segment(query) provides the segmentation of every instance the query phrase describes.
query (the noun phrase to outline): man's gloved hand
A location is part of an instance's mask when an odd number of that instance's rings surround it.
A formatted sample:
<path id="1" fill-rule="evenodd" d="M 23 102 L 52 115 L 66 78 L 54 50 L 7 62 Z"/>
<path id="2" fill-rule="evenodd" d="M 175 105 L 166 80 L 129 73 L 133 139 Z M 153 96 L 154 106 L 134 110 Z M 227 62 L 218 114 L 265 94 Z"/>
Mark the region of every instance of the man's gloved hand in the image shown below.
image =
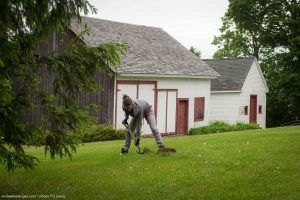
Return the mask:
<path id="1" fill-rule="evenodd" d="M 122 122 L 123 125 L 127 128 L 128 128 L 128 124 L 127 119 L 124 119 Z"/>
<path id="2" fill-rule="evenodd" d="M 138 146 L 139 146 L 140 143 L 140 139 L 135 139 L 135 145 Z"/>

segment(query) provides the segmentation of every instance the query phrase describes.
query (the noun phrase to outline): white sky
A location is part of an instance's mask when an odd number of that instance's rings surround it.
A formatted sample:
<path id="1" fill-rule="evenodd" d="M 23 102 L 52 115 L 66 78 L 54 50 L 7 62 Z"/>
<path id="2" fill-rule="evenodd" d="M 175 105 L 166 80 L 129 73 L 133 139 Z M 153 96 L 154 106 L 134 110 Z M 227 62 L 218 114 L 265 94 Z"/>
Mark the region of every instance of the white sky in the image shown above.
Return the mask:
<path id="1" fill-rule="evenodd" d="M 147 26 L 160 27 L 167 32 L 187 48 L 193 46 L 202 52 L 202 58 L 212 58 L 213 53 L 217 50 L 217 46 L 211 45 L 214 35 L 220 35 L 219 29 L 222 23 L 221 18 L 225 13 L 228 5 L 228 0 L 89 0 L 90 3 L 95 6 L 98 10 L 97 14 L 92 15 L 90 14 L 87 16 L 103 19 Z"/>

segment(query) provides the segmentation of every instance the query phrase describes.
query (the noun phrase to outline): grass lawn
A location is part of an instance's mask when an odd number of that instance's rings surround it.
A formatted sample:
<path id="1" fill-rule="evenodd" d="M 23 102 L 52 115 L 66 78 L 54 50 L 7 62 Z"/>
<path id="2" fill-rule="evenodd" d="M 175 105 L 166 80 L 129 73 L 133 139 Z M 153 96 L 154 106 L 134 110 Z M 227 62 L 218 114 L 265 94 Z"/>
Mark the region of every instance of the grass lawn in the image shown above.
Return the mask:
<path id="1" fill-rule="evenodd" d="M 300 200 L 300 126 L 291 127 L 207 135 L 163 138 L 166 145 L 177 149 L 177 153 L 170 155 L 159 155 L 155 153 L 156 146 L 153 138 L 142 139 L 141 147 L 147 147 L 153 151 L 143 155 L 136 154 L 134 145 L 129 154 L 120 156 L 119 151 L 124 141 L 116 141 L 89 143 L 79 147 L 78 151 L 71 161 L 67 158 L 51 160 L 49 154 L 45 158 L 43 148 L 31 148 L 27 150 L 40 159 L 39 165 L 33 170 L 27 170 L 19 169 L 14 172 L 8 172 L 0 165 L 0 200 L 2 195 L 37 195 L 36 199 L 43 197 L 38 195 L 56 195 L 65 196 L 65 199 L 182 199 L 227 199 L 264 200 L 269 199 L 280 200 L 284 199 L 291 200 Z"/>

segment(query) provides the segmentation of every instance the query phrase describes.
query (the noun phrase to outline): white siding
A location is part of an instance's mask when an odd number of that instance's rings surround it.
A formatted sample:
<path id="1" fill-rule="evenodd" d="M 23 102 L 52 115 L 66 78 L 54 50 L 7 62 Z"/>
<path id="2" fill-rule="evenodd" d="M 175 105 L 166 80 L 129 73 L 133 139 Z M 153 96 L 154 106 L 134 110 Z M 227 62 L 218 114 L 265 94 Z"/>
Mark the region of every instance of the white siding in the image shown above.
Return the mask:
<path id="1" fill-rule="evenodd" d="M 160 92 L 158 93 L 158 97 L 157 114 L 157 127 L 160 133 L 164 133 L 165 132 L 166 118 L 166 93 L 164 92 Z"/>
<path id="2" fill-rule="evenodd" d="M 240 110 L 242 110 L 244 106 L 248 106 L 248 115 L 245 115 L 241 113 L 239 117 L 239 121 L 246 123 L 249 123 L 250 105 L 250 95 L 257 95 L 257 124 L 258 124 L 263 128 L 265 128 L 266 120 L 266 95 L 267 89 L 265 86 L 257 65 L 256 62 L 253 62 L 243 86 L 242 91 L 240 98 Z M 262 104 L 262 114 L 258 114 L 258 106 Z"/>
<path id="3" fill-rule="evenodd" d="M 231 124 L 235 124 L 239 119 L 239 106 L 240 102 L 239 97 L 240 97 L 240 93 L 212 93 L 211 96 L 210 120 L 210 122 L 217 121 L 224 121 Z"/>
<path id="4" fill-rule="evenodd" d="M 168 109 L 167 126 L 167 132 L 170 133 L 175 133 L 176 129 L 176 92 L 169 91 L 168 94 L 168 106 L 167 111 Z"/>
<path id="5" fill-rule="evenodd" d="M 209 121 L 210 96 L 210 86 L 211 82 L 210 79 L 199 79 L 177 78 L 156 78 L 134 77 L 118 77 L 117 80 L 134 80 L 153 81 L 157 81 L 157 89 L 178 89 L 178 98 L 189 98 L 189 107 L 188 114 L 189 112 L 188 121 L 188 129 L 194 127 L 207 125 Z M 168 113 L 175 113 L 168 116 L 168 122 L 167 126 L 168 132 L 175 130 L 175 126 L 173 121 L 176 121 L 176 101 L 174 100 L 175 94 L 168 92 L 169 96 L 168 107 Z M 194 97 L 205 97 L 205 106 L 204 121 L 194 122 Z M 165 106 L 163 109 L 162 107 L 167 105 L 161 100 L 165 97 L 159 96 L 158 98 L 159 103 L 160 107 L 158 105 L 158 127 L 161 132 L 166 132 L 161 130 L 166 126 L 162 126 L 166 119 L 162 116 L 165 115 Z M 158 92 L 159 95 L 163 92 Z M 118 102 L 118 106 L 119 104 L 122 102 Z"/>

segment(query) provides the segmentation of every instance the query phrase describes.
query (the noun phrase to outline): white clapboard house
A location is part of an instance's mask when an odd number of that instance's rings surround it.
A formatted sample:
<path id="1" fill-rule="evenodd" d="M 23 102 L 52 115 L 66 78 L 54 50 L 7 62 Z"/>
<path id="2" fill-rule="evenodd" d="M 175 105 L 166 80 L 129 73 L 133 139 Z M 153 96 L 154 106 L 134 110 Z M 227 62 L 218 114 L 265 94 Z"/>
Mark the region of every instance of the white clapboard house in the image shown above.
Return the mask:
<path id="1" fill-rule="evenodd" d="M 220 76 L 211 82 L 211 88 L 209 118 L 210 121 L 225 121 L 232 124 L 237 122 L 250 123 L 257 123 L 263 128 L 265 128 L 266 120 L 266 94 L 268 91 L 268 87 L 264 78 L 263 74 L 256 58 L 252 57 L 247 58 L 216 59 L 204 59 L 203 61 L 210 65 L 214 70 L 220 74 Z"/>
<path id="2" fill-rule="evenodd" d="M 96 46 L 102 43 L 111 42 L 125 42 L 129 44 L 129 49 L 126 55 L 122 59 L 122 65 L 116 70 L 114 69 L 115 84 L 114 97 L 114 115 L 113 121 L 116 128 L 122 128 L 121 122 L 124 118 L 124 113 L 122 109 L 122 95 L 126 94 L 135 99 L 145 99 L 151 104 L 156 116 L 157 124 L 159 131 L 163 134 L 182 134 L 187 133 L 190 128 L 209 124 L 211 85 L 211 80 L 219 76 L 209 65 L 199 59 L 162 29 L 158 28 L 109 21 L 83 17 L 82 24 L 72 23 L 72 31 L 78 34 L 84 29 L 85 23 L 90 29 L 90 34 L 84 37 L 84 42 L 92 46 Z M 150 134 L 151 130 L 145 125 L 142 134 Z"/>

